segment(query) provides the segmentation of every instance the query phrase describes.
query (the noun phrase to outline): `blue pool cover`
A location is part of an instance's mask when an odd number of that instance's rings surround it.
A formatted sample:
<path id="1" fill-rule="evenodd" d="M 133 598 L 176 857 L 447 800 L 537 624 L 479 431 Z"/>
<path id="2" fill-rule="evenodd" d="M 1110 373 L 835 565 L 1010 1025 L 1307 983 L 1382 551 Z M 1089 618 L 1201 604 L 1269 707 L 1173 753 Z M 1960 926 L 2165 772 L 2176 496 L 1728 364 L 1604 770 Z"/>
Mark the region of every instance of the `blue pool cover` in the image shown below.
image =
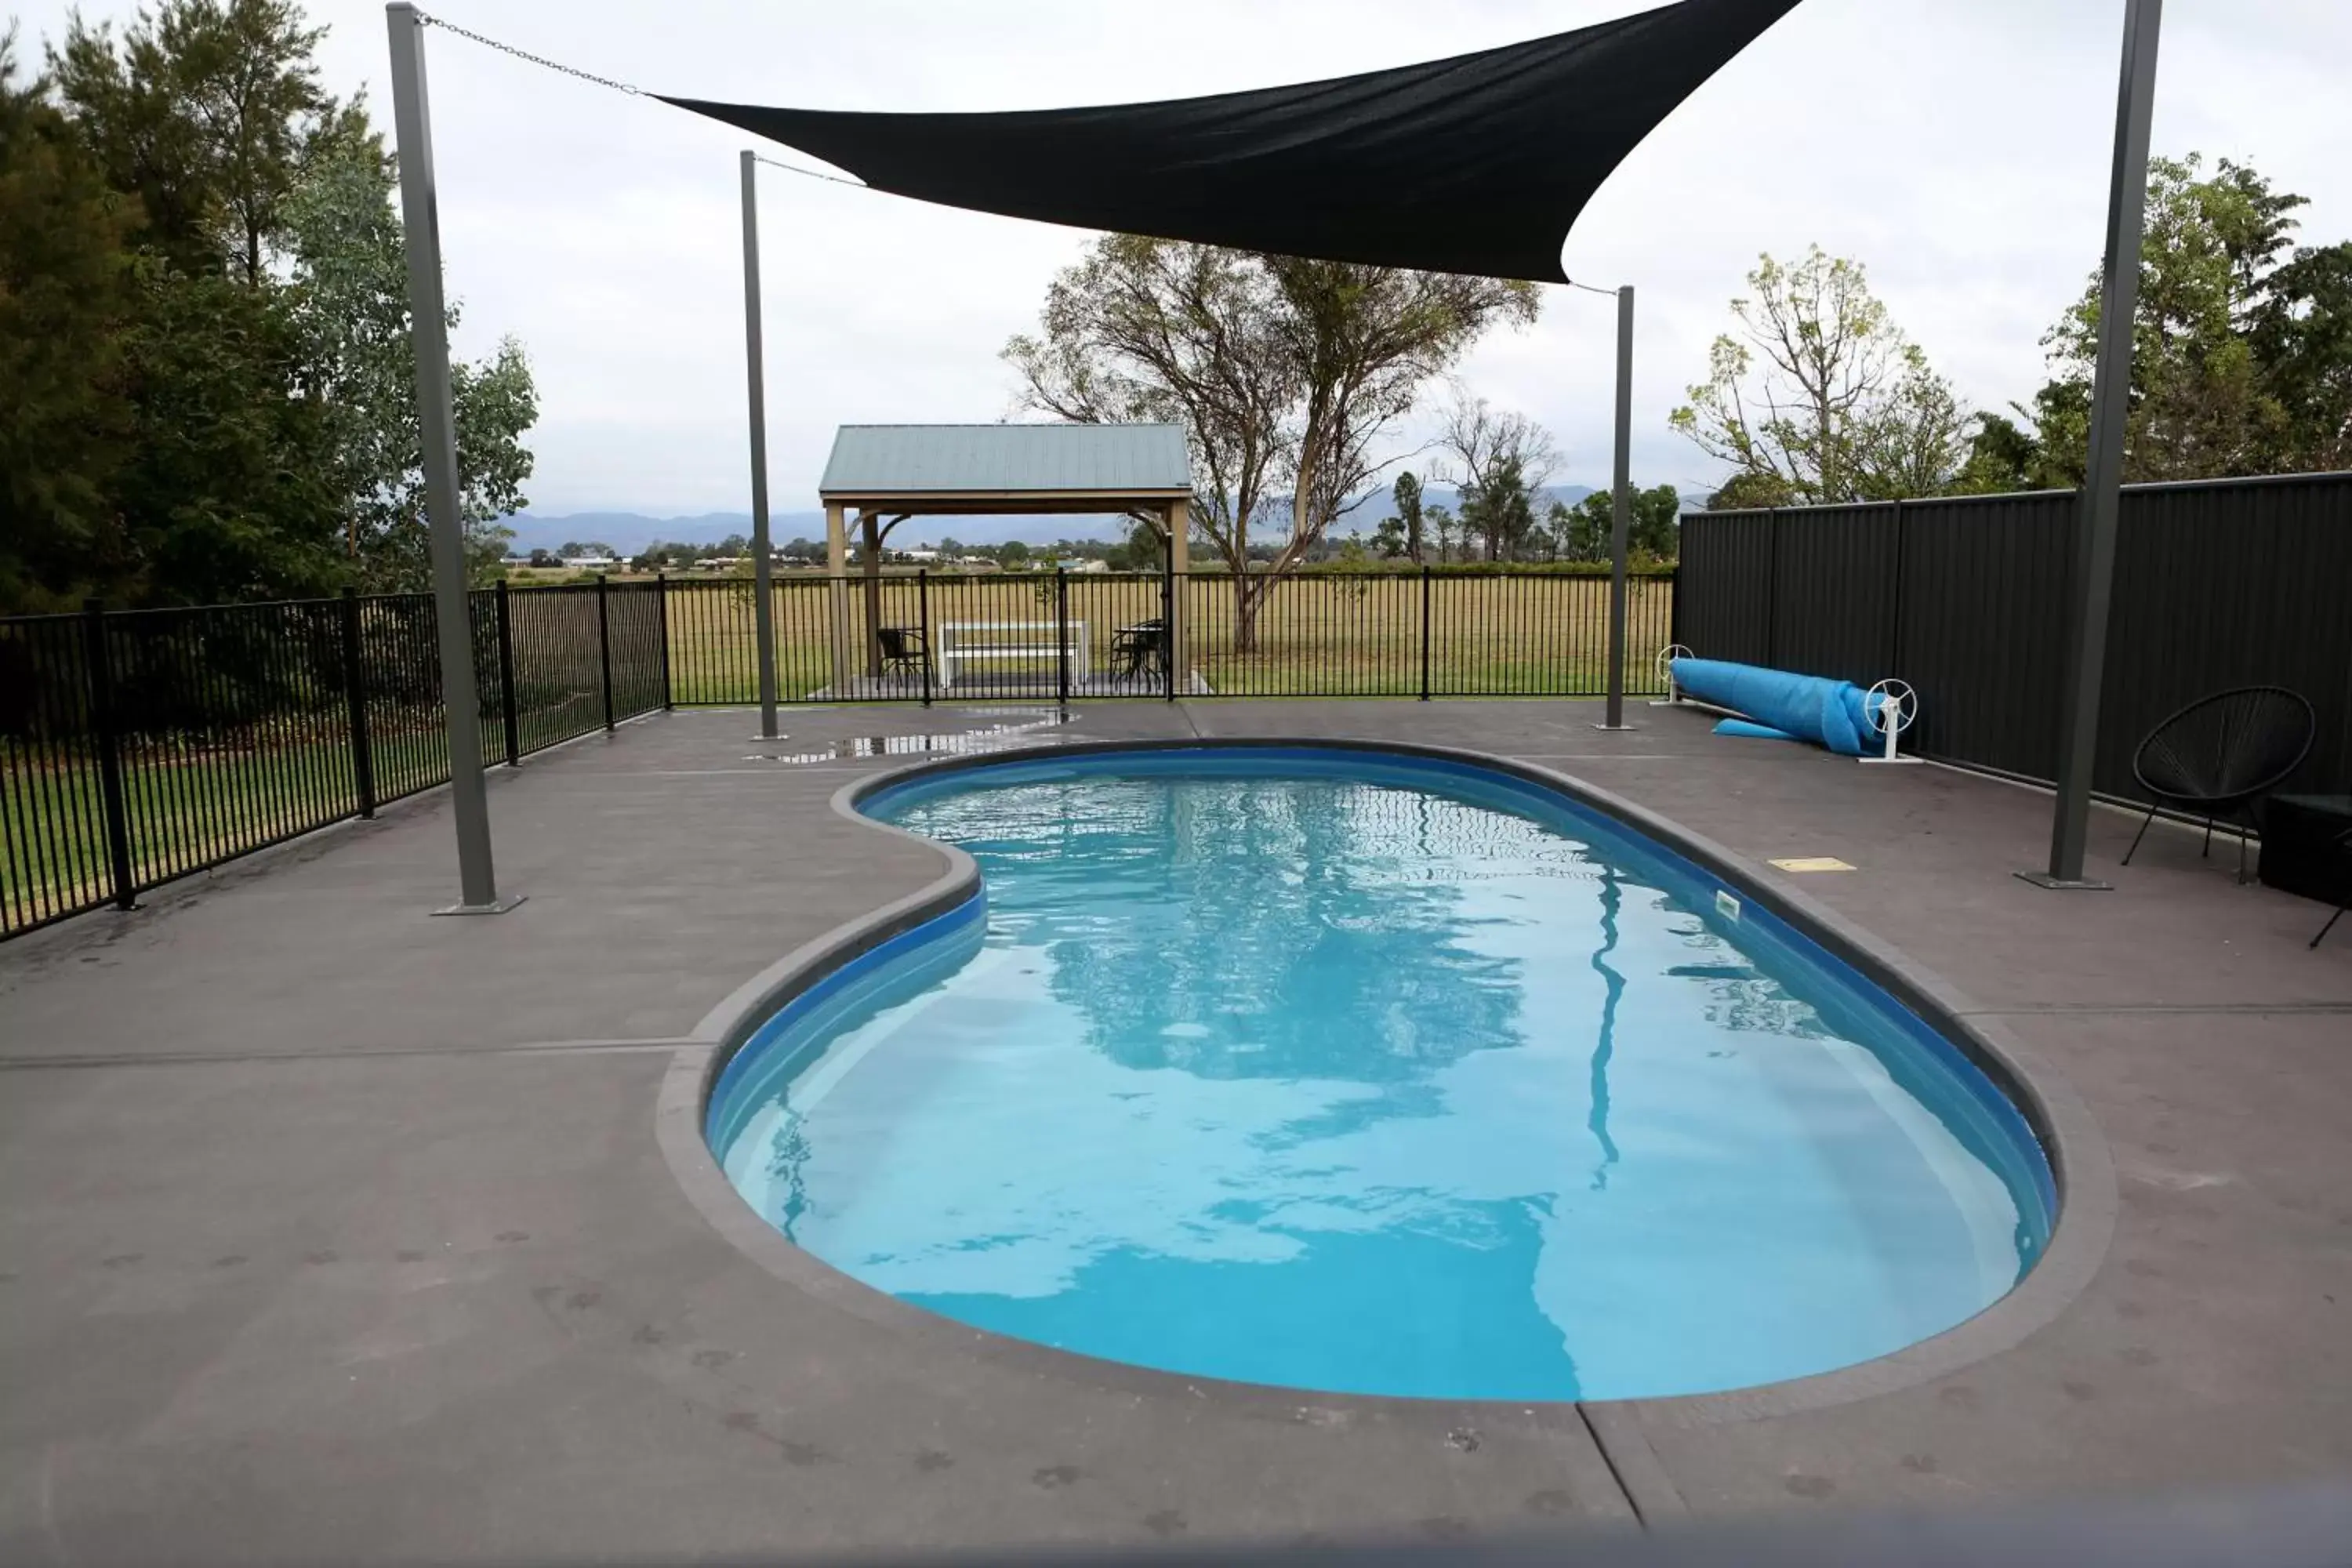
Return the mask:
<path id="1" fill-rule="evenodd" d="M 1845 681 L 1797 674 L 1752 665 L 1685 657 L 1675 659 L 1671 668 L 1676 687 L 1702 702 L 1730 710 L 1787 736 L 1820 744 L 1839 754 L 1856 757 L 1878 751 L 1883 742 L 1872 719 L 1875 706 L 1885 700 Z M 1722 732 L 1748 735 L 1753 731 L 1731 729 Z"/>

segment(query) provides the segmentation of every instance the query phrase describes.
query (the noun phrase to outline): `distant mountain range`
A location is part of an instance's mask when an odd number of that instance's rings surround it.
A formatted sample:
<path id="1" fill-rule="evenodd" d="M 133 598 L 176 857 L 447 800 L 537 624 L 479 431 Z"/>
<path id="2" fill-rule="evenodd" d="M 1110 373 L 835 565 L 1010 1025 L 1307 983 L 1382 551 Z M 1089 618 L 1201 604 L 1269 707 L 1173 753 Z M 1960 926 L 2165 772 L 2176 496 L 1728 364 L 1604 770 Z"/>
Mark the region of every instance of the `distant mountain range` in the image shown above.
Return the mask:
<path id="1" fill-rule="evenodd" d="M 564 543 L 605 544 L 625 557 L 641 552 L 656 541 L 697 544 L 715 543 L 733 534 L 749 535 L 752 521 L 748 513 L 716 512 L 664 518 L 623 511 L 589 511 L 552 516 L 520 513 L 504 521 L 515 531 L 514 550 L 524 554 L 534 549 L 557 550 Z M 1015 541 L 1036 547 L 1063 540 L 1116 541 L 1125 533 L 1125 522 L 1115 516 L 1011 515 L 1001 517 L 915 517 L 892 534 L 893 546 L 931 545 L 949 536 L 966 543 L 992 546 Z M 823 541 L 825 519 L 820 510 L 772 513 L 770 533 L 779 546 L 796 538 Z M 1393 509 L 1385 492 L 1368 498 L 1343 520 L 1338 533 L 1369 535 Z M 1556 500 L 1571 505 L 1593 492 L 1593 487 L 1568 484 L 1546 487 L 1540 493 L 1539 510 Z M 1459 511 L 1460 496 L 1454 488 L 1431 486 L 1424 491 L 1424 503 Z M 1685 510 L 1704 503 L 1685 496 Z"/>

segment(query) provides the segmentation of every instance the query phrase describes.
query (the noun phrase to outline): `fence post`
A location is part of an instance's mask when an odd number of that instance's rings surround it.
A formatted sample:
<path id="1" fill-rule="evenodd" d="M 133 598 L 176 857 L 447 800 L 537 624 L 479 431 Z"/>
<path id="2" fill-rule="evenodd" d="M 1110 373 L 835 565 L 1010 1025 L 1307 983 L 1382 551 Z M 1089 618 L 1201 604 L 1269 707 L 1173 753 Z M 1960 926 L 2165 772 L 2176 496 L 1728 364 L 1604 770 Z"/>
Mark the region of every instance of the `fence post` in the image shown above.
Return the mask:
<path id="1" fill-rule="evenodd" d="M 1057 705 L 1066 710 L 1069 700 L 1067 585 L 1066 569 L 1057 565 L 1055 569 L 1055 604 Z"/>
<path id="2" fill-rule="evenodd" d="M 1160 644 L 1166 700 L 1173 702 L 1177 696 L 1176 657 L 1177 597 L 1180 588 L 1175 571 L 1175 542 L 1171 516 L 1171 526 L 1162 531 L 1161 599 Z"/>
<path id="3" fill-rule="evenodd" d="M 921 685 L 921 705 L 928 709 L 932 703 L 932 679 L 930 633 L 931 623 L 928 602 L 928 569 L 919 567 L 917 577 L 919 605 L 917 650 L 919 663 Z"/>
<path id="4" fill-rule="evenodd" d="M 495 587 L 496 633 L 499 672 L 505 762 L 509 768 L 520 765 L 519 710 L 513 658 L 509 583 L 501 577 Z"/>
<path id="5" fill-rule="evenodd" d="M 1420 683 L 1419 700 L 1427 701 L 1431 699 L 1431 635 L 1432 573 L 1425 562 L 1421 568 Z"/>
<path id="6" fill-rule="evenodd" d="M 1768 562 L 1765 636 L 1765 654 L 1762 663 L 1769 668 L 1776 668 L 1777 622 L 1779 568 L 1777 542 L 1778 531 L 1778 508 L 1769 508 L 1767 512 L 1767 547 Z"/>
<path id="7" fill-rule="evenodd" d="M 1679 647 L 1682 643 L 1680 630 L 1683 610 L 1683 599 L 1680 588 L 1680 563 L 1678 558 L 1666 574 L 1669 595 L 1669 623 L 1667 647 Z M 1671 688 L 1667 695 L 1672 696 Z"/>
<path id="8" fill-rule="evenodd" d="M 596 578 L 596 605 L 604 728 L 610 732 L 614 727 L 608 614 L 608 578 L 601 572 Z"/>
<path id="9" fill-rule="evenodd" d="M 92 723 L 98 743 L 113 900 L 116 909 L 127 910 L 136 908 L 128 826 L 125 790 L 114 711 L 111 676 L 102 601 L 93 597 L 85 602 L 85 647 L 89 675 Z"/>
<path id="10" fill-rule="evenodd" d="M 347 586 L 342 591 L 341 626 L 341 648 L 347 700 L 347 715 L 357 813 L 362 818 L 373 818 L 376 807 L 375 790 L 362 646 L 360 605 L 355 589 Z"/>
<path id="11" fill-rule="evenodd" d="M 657 571 L 656 576 L 657 634 L 659 639 L 662 703 L 665 711 L 674 710 L 675 706 L 672 681 L 669 620 L 667 612 L 668 588 L 666 572 Z"/>

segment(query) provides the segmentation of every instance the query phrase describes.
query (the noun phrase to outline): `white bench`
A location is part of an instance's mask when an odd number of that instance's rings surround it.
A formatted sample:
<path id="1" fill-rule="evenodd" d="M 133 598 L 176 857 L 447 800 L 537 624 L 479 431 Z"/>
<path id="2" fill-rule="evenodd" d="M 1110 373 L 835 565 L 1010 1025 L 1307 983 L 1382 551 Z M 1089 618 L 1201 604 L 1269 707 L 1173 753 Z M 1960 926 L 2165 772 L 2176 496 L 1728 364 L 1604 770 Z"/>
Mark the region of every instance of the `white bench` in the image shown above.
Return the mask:
<path id="1" fill-rule="evenodd" d="M 953 687 L 957 664 L 987 659 L 1059 659 L 1066 651 L 1072 680 L 1082 681 L 1087 674 L 1087 643 L 1085 621 L 1076 620 L 1065 624 L 1050 621 L 947 622 L 938 627 L 936 659 L 940 688 L 944 690 Z M 1013 640 L 996 640 L 1001 634 Z"/>

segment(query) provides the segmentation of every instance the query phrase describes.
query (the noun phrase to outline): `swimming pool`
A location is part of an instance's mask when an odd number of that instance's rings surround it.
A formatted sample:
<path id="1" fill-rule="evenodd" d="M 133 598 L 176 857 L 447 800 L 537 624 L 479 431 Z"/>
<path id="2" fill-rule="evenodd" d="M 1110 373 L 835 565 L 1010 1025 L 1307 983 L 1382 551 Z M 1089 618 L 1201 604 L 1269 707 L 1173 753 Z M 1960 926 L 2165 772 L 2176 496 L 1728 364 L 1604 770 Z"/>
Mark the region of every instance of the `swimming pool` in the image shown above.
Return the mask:
<path id="1" fill-rule="evenodd" d="M 923 775 L 865 798 L 861 810 L 973 855 L 986 891 L 829 973 L 784 1006 L 726 1064 L 707 1102 L 705 1135 L 738 1193 L 803 1249 L 875 1288 L 982 1330 L 1165 1371 L 1338 1393 L 1524 1400 L 1640 1397 L 1720 1391 L 1820 1373 L 1880 1356 L 1962 1322 L 2011 1289 L 2045 1246 L 2057 1206 L 2049 1165 L 2018 1109 L 1950 1042 L 1843 962 L 1671 849 L 1537 782 L 1445 760 L 1349 750 L 1210 747 L 1047 756 Z"/>

